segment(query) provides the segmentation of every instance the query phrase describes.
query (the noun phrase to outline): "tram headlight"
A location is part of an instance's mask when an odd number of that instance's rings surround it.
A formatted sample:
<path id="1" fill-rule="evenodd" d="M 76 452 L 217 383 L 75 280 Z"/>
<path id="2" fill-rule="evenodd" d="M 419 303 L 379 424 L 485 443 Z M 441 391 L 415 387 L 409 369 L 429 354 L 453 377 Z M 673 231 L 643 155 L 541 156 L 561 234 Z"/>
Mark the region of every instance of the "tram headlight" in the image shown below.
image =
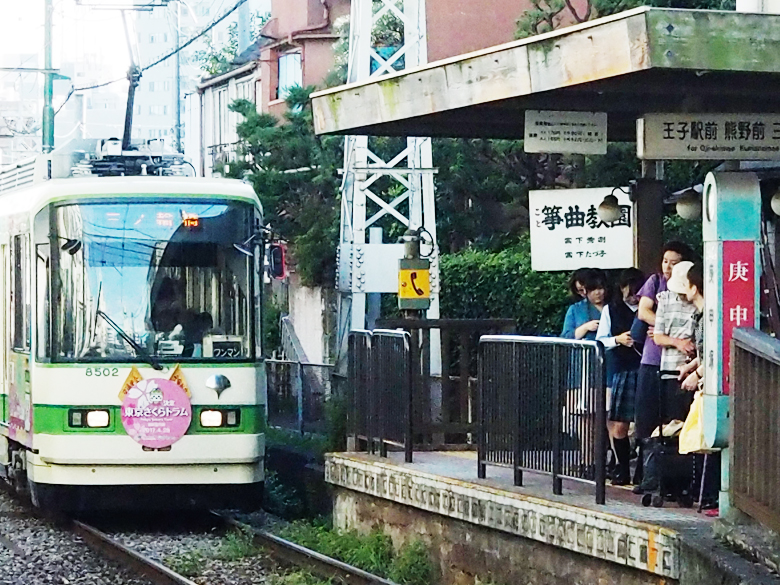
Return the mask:
<path id="1" fill-rule="evenodd" d="M 71 409 L 69 412 L 68 423 L 70 427 L 81 428 L 107 428 L 110 423 L 110 416 L 108 410 Z"/>
<path id="2" fill-rule="evenodd" d="M 200 420 L 201 426 L 206 427 L 218 427 L 222 426 L 223 422 L 223 415 L 221 411 L 217 410 L 203 410 L 200 414 Z"/>
<path id="3" fill-rule="evenodd" d="M 104 428 L 109 426 L 109 412 L 106 410 L 93 410 L 86 413 L 86 426 L 92 428 Z"/>
<path id="4" fill-rule="evenodd" d="M 240 409 L 210 409 L 201 411 L 200 416 L 200 422 L 201 426 L 206 428 L 225 427 L 239 427 L 241 422 Z"/>

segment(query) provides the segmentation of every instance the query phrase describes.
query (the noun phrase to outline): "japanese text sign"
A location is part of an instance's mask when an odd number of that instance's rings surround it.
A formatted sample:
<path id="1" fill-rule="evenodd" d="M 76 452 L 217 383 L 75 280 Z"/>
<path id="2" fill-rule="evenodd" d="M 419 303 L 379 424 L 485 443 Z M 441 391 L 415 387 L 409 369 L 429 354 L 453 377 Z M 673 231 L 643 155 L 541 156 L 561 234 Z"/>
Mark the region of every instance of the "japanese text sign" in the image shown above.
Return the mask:
<path id="1" fill-rule="evenodd" d="M 723 394 L 729 394 L 730 348 L 733 331 L 736 327 L 755 327 L 755 298 L 756 290 L 754 241 L 723 241 L 723 271 L 722 275 L 723 291 L 722 348 L 723 372 Z"/>
<path id="2" fill-rule="evenodd" d="M 772 160 L 780 157 L 780 115 L 762 114 L 704 114 L 648 114 L 637 121 L 637 153 L 639 158 L 652 160 L 671 159 L 705 159 Z"/>
<path id="3" fill-rule="evenodd" d="M 602 112 L 550 111 L 525 110 L 524 149 L 526 153 L 561 153 L 606 154 L 607 148 L 607 114 Z"/>
<path id="4" fill-rule="evenodd" d="M 628 189 L 599 188 L 587 189 L 529 191 L 529 203 L 532 267 L 536 271 L 574 270 L 582 267 L 613 268 L 623 268 L 632 266 L 634 261 L 634 208 L 628 196 Z M 617 197 L 622 216 L 614 222 L 602 222 L 597 213 L 597 209 L 606 196 L 612 194 Z"/>
<path id="5" fill-rule="evenodd" d="M 128 435 L 143 446 L 156 449 L 167 447 L 179 440 L 186 432 L 190 425 L 192 417 L 192 410 L 190 401 L 184 389 L 174 381 L 160 378 L 154 378 L 139 381 L 130 387 L 122 403 L 121 412 L 122 423 Z"/>

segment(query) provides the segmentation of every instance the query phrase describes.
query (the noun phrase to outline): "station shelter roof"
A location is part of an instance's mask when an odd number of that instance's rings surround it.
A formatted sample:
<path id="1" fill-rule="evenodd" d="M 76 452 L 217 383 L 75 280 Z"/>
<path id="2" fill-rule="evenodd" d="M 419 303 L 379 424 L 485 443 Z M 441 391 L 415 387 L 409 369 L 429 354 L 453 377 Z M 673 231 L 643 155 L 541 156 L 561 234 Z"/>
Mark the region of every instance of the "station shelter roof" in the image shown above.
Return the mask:
<path id="1" fill-rule="evenodd" d="M 780 113 L 780 15 L 756 14 L 719 11 L 663 9 L 642 7 L 582 24 L 430 64 L 425 66 L 316 93 L 311 97 L 317 134 L 523 138 L 525 110 L 607 111 L 609 141 L 635 141 L 637 119 L 647 113 Z"/>

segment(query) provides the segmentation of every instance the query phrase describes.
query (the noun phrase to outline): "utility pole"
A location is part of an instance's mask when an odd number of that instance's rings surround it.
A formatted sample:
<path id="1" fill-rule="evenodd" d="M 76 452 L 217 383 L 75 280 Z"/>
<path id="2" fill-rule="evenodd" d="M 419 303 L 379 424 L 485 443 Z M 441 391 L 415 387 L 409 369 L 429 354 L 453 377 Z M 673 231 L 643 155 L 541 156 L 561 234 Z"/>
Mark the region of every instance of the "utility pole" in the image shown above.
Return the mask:
<path id="1" fill-rule="evenodd" d="M 431 241 L 426 255 L 430 260 L 430 307 L 427 311 L 428 319 L 437 319 L 439 315 L 438 249 L 436 245 L 436 227 L 431 142 L 429 138 L 407 138 L 406 149 L 385 161 L 371 150 L 368 136 L 348 136 L 345 141 L 345 163 L 342 193 L 338 277 L 339 302 L 337 364 L 339 370 L 345 369 L 348 332 L 365 328 L 367 294 L 398 292 L 398 263 L 405 255 L 403 244 L 373 244 L 366 241 L 367 230 L 381 220 L 394 219 L 417 237 L 425 231 Z M 427 64 L 427 46 L 425 0 L 404 0 L 401 7 L 396 0 L 352 0 L 351 7 L 348 84 L 394 72 L 402 61 L 405 69 Z M 403 36 L 398 47 L 375 47 L 372 42 L 373 32 L 386 17 L 402 24 Z M 442 371 L 438 332 L 434 331 L 431 337 L 431 375 L 436 376 Z M 401 188 L 399 195 L 389 198 L 386 192 L 377 192 L 377 180 L 390 177 Z M 377 271 L 387 278 L 376 278 Z"/>
<path id="2" fill-rule="evenodd" d="M 181 80 L 180 57 L 180 51 L 177 50 L 175 54 L 175 97 L 174 101 L 175 113 L 175 148 L 178 153 L 183 152 L 181 140 Z M 181 11 L 181 0 L 176 3 L 176 22 L 174 38 L 174 48 L 177 49 L 180 45 Z"/>
<path id="3" fill-rule="evenodd" d="M 46 71 L 44 85 L 44 104 L 42 118 L 42 149 L 43 153 L 48 153 L 52 151 L 54 147 L 54 112 L 52 103 L 53 101 L 53 86 L 54 74 L 52 71 L 52 40 L 53 0 L 45 0 L 45 19 L 44 26 L 45 36 L 44 40 L 45 44 L 44 51 L 44 67 Z"/>

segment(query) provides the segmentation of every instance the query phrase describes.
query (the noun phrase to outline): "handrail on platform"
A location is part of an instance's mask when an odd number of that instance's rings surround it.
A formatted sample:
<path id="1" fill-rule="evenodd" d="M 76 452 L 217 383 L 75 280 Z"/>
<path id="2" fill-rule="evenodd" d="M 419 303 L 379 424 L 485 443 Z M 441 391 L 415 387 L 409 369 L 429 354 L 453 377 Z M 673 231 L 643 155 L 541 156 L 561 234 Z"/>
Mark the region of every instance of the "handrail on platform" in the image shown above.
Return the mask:
<path id="1" fill-rule="evenodd" d="M 479 403 L 478 478 L 485 478 L 487 465 L 512 467 L 515 485 L 523 485 L 523 470 L 552 474 L 554 494 L 562 495 L 562 477 L 596 484 L 596 503 L 605 504 L 606 462 L 606 395 L 604 349 L 601 342 L 543 337 L 499 335 L 481 337 L 479 345 Z"/>
<path id="2" fill-rule="evenodd" d="M 780 418 L 780 341 L 758 330 L 738 327 L 734 332 L 731 344 L 731 356 L 730 373 L 731 391 L 730 420 L 731 426 L 730 449 L 730 483 L 731 497 L 736 507 L 776 532 L 780 533 L 780 492 L 777 488 L 780 477 L 780 428 L 777 423 Z"/>

